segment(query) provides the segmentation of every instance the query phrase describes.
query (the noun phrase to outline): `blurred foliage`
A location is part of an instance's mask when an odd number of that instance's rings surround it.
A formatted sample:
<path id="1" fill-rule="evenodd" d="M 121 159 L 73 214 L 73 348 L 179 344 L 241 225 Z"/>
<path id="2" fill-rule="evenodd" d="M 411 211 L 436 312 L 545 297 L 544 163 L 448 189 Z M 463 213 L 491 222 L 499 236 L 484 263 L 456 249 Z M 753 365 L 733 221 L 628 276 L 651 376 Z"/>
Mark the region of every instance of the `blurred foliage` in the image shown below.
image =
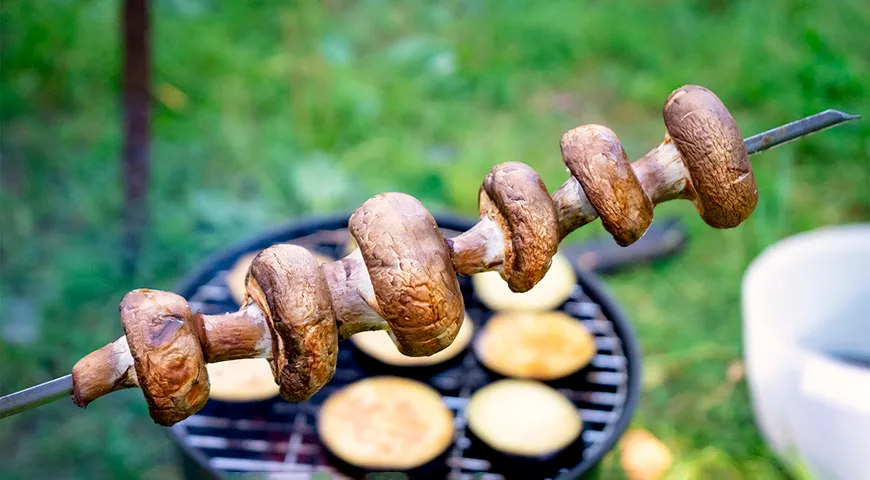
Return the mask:
<path id="1" fill-rule="evenodd" d="M 475 0 L 389 2 L 385 0 L 294 2 L 190 0 L 154 0 L 153 153 L 150 198 L 151 220 L 135 276 L 121 272 L 119 1 L 8 1 L 0 2 L 2 155 L 2 290 L 0 294 L 0 390 L 5 393 L 65 374 L 78 358 L 120 335 L 116 304 L 127 290 L 143 286 L 167 289 L 209 253 L 298 216 L 354 209 L 369 196 L 384 191 L 404 191 L 417 197 L 434 212 L 447 209 L 474 216 L 478 184 L 495 162 L 522 161 L 536 168 L 552 191 L 566 178 L 557 147 L 562 132 L 582 123 L 598 123 L 611 127 L 636 159 L 663 137 L 660 111 L 667 94 L 684 83 L 702 84 L 720 95 L 747 135 L 829 108 L 867 115 L 870 102 L 870 59 L 867 40 L 870 4 L 864 0 L 813 2 L 802 0 L 521 1 Z M 761 198 L 756 213 L 738 229 L 716 232 L 705 225 L 686 201 L 661 206 L 656 215 L 683 217 L 693 237 L 685 255 L 661 264 L 638 268 L 606 282 L 635 324 L 645 356 L 644 394 L 635 420 L 670 445 L 676 460 L 672 478 L 779 478 L 784 475 L 754 428 L 745 382 L 729 385 L 725 370 L 741 356 L 740 279 L 746 266 L 764 247 L 788 235 L 829 224 L 870 220 L 870 123 L 864 121 L 802 140 L 753 158 Z M 170 444 L 151 422 L 139 391 L 124 391 L 99 400 L 83 412 L 64 400 L 0 423 L 0 476 L 7 478 L 171 478 L 177 474 Z M 622 478 L 612 454 L 596 473 L 603 478 Z M 568 242 L 603 233 L 597 222 L 571 235 Z"/>

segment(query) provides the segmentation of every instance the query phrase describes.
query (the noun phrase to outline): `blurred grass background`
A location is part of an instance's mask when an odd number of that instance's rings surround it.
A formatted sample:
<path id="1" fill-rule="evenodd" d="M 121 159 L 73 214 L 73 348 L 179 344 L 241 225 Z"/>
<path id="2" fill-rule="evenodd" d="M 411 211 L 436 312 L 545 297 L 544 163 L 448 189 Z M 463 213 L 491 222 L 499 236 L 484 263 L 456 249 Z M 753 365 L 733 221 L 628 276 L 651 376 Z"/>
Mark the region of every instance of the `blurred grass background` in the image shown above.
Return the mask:
<path id="1" fill-rule="evenodd" d="M 166 289 L 213 251 L 301 215 L 351 210 L 375 193 L 400 190 L 418 197 L 432 212 L 447 209 L 474 216 L 478 185 L 494 163 L 522 160 L 537 169 L 552 192 L 566 179 L 557 144 L 564 130 L 586 123 L 606 124 L 618 134 L 630 157 L 638 158 L 662 139 L 660 109 L 669 92 L 686 83 L 705 85 L 721 97 L 747 135 L 829 108 L 866 115 L 870 99 L 870 4 L 864 0 L 817 2 L 800 0 L 525 1 L 343 1 L 301 2 L 168 0 L 154 1 L 153 135 L 150 204 L 152 219 L 134 277 L 121 271 L 120 1 L 5 1 L 0 4 L 2 35 L 2 251 L 2 289 L 0 299 L 0 394 L 65 374 L 78 358 L 121 335 L 116 306 L 125 291 L 142 286 Z M 687 201 L 659 206 L 655 215 L 683 217 L 692 236 L 689 248 L 679 257 L 654 266 L 639 267 L 605 281 L 638 329 L 644 356 L 644 392 L 635 421 L 667 443 L 676 458 L 670 478 L 781 478 L 785 476 L 754 428 L 745 384 L 740 377 L 741 339 L 739 289 L 743 269 L 764 247 L 790 234 L 830 224 L 870 220 L 870 124 L 865 120 L 753 157 L 761 197 L 755 214 L 737 229 L 716 232 L 704 224 Z M 0 476 L 7 478 L 176 478 L 175 459 L 163 431 L 152 424 L 139 391 L 123 391 L 97 401 L 84 412 L 65 400 L 0 423 Z M 600 478 L 621 478 L 617 456 L 609 455 L 598 472 Z M 574 242 L 603 232 L 598 221 L 569 237 Z"/>

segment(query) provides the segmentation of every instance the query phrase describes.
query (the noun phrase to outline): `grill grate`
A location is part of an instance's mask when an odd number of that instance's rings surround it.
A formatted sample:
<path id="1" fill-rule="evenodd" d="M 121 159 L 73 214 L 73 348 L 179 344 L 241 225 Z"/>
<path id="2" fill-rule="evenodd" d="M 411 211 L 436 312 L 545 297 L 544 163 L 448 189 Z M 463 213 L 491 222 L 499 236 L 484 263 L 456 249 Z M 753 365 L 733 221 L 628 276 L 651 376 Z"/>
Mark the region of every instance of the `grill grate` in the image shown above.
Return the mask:
<path id="1" fill-rule="evenodd" d="M 348 341 L 340 345 L 336 372 L 332 381 L 305 403 L 291 403 L 276 399 L 250 404 L 233 404 L 211 401 L 199 412 L 173 427 L 174 436 L 187 447 L 200 452 L 210 468 L 222 472 L 260 472 L 267 478 L 285 479 L 306 478 L 317 472 L 328 472 L 332 478 L 347 478 L 319 441 L 316 432 L 316 418 L 320 406 L 327 397 L 343 386 L 370 376 L 400 372 L 378 364 L 361 353 Z M 563 393 L 575 404 L 584 422 L 582 436 L 583 446 L 582 459 L 600 458 L 613 444 L 624 429 L 633 404 L 629 380 L 630 364 L 623 338 L 625 334 L 586 292 L 581 281 L 560 309 L 581 321 L 594 335 L 598 351 L 588 367 L 572 376 L 549 384 Z M 447 406 L 455 414 L 455 432 L 453 446 L 439 459 L 451 479 L 504 479 L 490 459 L 467 435 L 465 407 L 471 395 L 479 388 L 499 378 L 479 364 L 470 346 L 461 356 L 433 374 L 431 369 L 421 376 L 417 370 L 406 370 L 406 375 L 425 382 L 440 392 Z M 232 300 L 224 279 L 227 272 L 225 268 L 216 270 L 189 295 L 191 309 L 207 314 L 218 314 L 238 308 Z M 309 235 L 301 242 L 290 237 L 274 239 L 271 243 L 292 242 L 334 258 L 343 257 L 343 236 L 332 230 Z M 460 276 L 460 284 L 469 318 L 475 321 L 476 333 L 492 314 L 474 295 L 470 278 Z M 577 458 L 558 472 L 563 473 L 575 468 L 582 458 Z M 262 249 L 264 245 L 256 245 L 251 251 Z M 451 231 L 443 229 L 447 236 Z"/>

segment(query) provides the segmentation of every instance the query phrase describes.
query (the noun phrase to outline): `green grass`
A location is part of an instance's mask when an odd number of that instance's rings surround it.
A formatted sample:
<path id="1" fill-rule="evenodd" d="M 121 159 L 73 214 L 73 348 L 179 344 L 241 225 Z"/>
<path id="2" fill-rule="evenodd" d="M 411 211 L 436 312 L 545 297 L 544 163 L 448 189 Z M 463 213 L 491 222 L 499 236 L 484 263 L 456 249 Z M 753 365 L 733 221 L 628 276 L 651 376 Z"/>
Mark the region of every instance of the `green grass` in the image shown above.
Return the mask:
<path id="1" fill-rule="evenodd" d="M 417 196 L 432 212 L 448 209 L 473 216 L 480 182 L 494 163 L 524 161 L 540 172 L 551 192 L 566 179 L 557 144 L 563 132 L 582 123 L 602 123 L 617 132 L 631 158 L 637 158 L 662 140 L 661 106 L 671 90 L 689 82 L 706 86 L 722 97 L 746 135 L 831 107 L 867 116 L 870 98 L 870 60 L 866 38 L 870 4 L 863 0 L 833 2 L 688 0 L 647 2 L 563 1 L 426 1 L 223 2 L 183 0 L 155 2 L 153 173 L 150 194 L 151 220 L 135 276 L 122 272 L 118 1 L 32 2 L 9 0 L 0 3 L 2 31 L 2 195 L 2 290 L 0 294 L 0 394 L 65 374 L 78 358 L 121 334 L 116 305 L 127 290 L 144 286 L 167 289 L 210 252 L 298 216 L 352 209 L 381 191 L 402 191 Z M 737 229 L 716 232 L 704 224 L 687 201 L 662 205 L 656 215 L 683 217 L 691 233 L 691 244 L 681 257 L 605 280 L 638 329 L 645 359 L 644 392 L 635 421 L 668 443 L 677 461 L 671 478 L 780 478 L 784 475 L 753 426 L 745 382 L 728 384 L 725 369 L 741 357 L 740 280 L 747 263 L 766 246 L 789 235 L 825 225 L 870 220 L 870 123 L 865 120 L 753 157 L 761 201 L 752 217 Z M 0 476 L 7 478 L 171 478 L 177 474 L 169 442 L 149 418 L 139 391 L 124 391 L 99 400 L 83 412 L 66 400 L 0 422 Z M 611 454 L 598 471 L 602 478 L 620 478 L 617 458 Z M 598 221 L 569 237 L 574 242 L 604 232 Z"/>

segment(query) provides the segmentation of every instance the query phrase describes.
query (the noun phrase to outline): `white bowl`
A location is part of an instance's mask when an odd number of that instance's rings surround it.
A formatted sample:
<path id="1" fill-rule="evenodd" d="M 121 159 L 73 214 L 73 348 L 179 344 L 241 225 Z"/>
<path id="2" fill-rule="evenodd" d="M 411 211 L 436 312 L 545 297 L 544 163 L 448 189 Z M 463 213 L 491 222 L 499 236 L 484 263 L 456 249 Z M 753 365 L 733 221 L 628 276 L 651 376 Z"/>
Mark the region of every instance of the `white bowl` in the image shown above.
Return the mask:
<path id="1" fill-rule="evenodd" d="M 784 462 L 815 478 L 832 480 L 867 478 L 870 473 L 870 223 L 825 228 L 788 238 L 770 247 L 752 262 L 744 277 L 742 295 L 745 361 L 754 414 L 763 437 Z"/>

